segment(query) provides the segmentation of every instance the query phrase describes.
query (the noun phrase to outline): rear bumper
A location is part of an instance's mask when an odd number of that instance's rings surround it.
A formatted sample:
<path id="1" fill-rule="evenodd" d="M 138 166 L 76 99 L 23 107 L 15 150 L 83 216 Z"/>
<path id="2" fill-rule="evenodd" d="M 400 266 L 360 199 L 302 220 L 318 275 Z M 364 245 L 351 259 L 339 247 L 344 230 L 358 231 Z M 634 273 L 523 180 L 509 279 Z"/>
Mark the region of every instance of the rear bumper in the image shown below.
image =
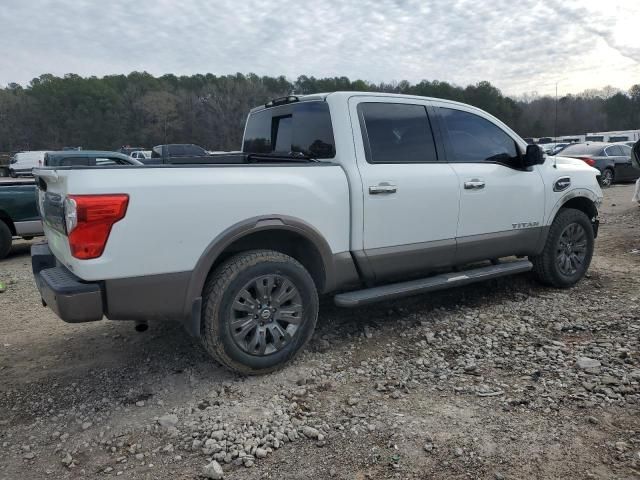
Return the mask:
<path id="1" fill-rule="evenodd" d="M 77 277 L 65 267 L 59 264 L 49 249 L 47 243 L 32 245 L 31 253 L 32 259 L 32 268 L 37 286 L 44 304 L 50 308 L 65 322 L 74 323 L 96 321 L 102 319 L 104 311 L 103 304 L 103 295 L 100 283 L 96 282 L 85 282 Z"/>
<path id="2" fill-rule="evenodd" d="M 179 320 L 192 335 L 199 336 L 200 298 L 188 298 L 186 291 L 192 272 L 183 272 L 99 281 L 84 281 L 76 276 L 57 260 L 50 250 L 47 243 L 33 245 L 31 250 L 33 274 L 44 304 L 49 307 L 63 320 L 70 323 L 91 322 L 106 317 L 111 320 L 134 320 L 138 321 L 171 320 Z"/>

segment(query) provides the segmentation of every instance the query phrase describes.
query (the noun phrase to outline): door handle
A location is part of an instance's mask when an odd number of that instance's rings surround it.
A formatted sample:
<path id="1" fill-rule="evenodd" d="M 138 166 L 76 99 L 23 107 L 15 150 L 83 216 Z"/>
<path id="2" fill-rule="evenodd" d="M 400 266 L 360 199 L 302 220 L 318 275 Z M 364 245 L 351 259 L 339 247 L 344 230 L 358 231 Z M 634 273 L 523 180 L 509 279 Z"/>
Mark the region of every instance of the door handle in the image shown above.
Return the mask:
<path id="1" fill-rule="evenodd" d="M 465 181 L 464 184 L 464 188 L 467 189 L 484 189 L 485 185 L 485 182 L 481 180 L 477 179 L 471 179 L 473 180 Z"/>
<path id="2" fill-rule="evenodd" d="M 396 193 L 397 189 L 396 185 L 388 184 L 390 183 L 380 183 L 379 185 L 369 186 L 369 192 L 371 195 L 384 194 L 389 194 Z"/>

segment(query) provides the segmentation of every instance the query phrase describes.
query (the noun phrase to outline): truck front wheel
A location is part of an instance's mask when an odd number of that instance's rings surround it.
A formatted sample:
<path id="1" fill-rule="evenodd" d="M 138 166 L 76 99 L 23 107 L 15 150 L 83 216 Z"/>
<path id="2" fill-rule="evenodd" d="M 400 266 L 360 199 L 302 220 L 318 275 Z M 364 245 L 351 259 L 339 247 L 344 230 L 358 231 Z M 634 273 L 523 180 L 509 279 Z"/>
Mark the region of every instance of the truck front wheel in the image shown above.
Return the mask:
<path id="1" fill-rule="evenodd" d="M 594 246 L 594 231 L 590 220 L 586 214 L 576 209 L 566 208 L 559 211 L 549 230 L 544 249 L 541 254 L 530 258 L 534 266 L 534 272 L 538 280 L 542 283 L 561 288 L 567 288 L 576 284 L 585 274 L 591 262 Z"/>
<path id="2" fill-rule="evenodd" d="M 262 374 L 276 370 L 294 357 L 312 336 L 316 324 L 319 305 L 315 283 L 305 268 L 290 256 L 272 250 L 256 250 L 235 255 L 218 267 L 208 278 L 203 293 L 202 326 L 201 336 L 204 347 L 215 359 L 225 366 L 241 374 Z"/>
<path id="3" fill-rule="evenodd" d="M 0 259 L 3 259 L 9 252 L 11 248 L 12 242 L 12 234 L 8 226 L 0 219 Z"/>

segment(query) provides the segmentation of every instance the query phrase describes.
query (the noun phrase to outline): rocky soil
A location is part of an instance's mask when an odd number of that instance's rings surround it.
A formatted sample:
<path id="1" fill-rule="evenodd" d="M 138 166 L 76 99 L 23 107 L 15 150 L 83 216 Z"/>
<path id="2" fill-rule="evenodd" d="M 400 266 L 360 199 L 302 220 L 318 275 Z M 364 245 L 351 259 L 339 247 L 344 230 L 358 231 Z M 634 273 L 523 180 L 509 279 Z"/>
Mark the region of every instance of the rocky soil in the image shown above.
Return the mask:
<path id="1" fill-rule="evenodd" d="M 628 185 L 607 189 L 596 253 L 588 277 L 571 291 L 539 287 L 528 274 L 357 310 L 340 310 L 324 299 L 317 333 L 308 348 L 286 369 L 265 377 L 240 378 L 219 367 L 174 323 L 152 325 L 147 333 L 137 334 L 129 322 L 100 322 L 70 326 L 42 307 L 31 276 L 27 242 L 19 244 L 10 258 L 0 263 L 0 280 L 7 281 L 7 291 L 0 294 L 0 479 L 80 479 L 84 478 L 177 479 L 213 478 L 242 479 L 468 479 L 562 478 L 567 479 L 632 479 L 640 476 L 640 208 L 630 203 L 632 188 Z"/>

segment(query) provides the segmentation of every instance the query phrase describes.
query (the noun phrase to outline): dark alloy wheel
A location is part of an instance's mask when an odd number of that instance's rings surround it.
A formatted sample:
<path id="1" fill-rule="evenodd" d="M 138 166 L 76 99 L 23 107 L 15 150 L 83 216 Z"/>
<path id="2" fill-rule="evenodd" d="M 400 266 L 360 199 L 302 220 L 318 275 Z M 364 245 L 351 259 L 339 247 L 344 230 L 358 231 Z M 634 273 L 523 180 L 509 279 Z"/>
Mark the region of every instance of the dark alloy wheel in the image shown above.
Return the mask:
<path id="1" fill-rule="evenodd" d="M 255 250 L 237 254 L 224 262 L 209 276 L 204 288 L 201 321 L 201 336 L 203 344 L 208 353 L 226 367 L 243 374 L 261 374 L 276 370 L 294 357 L 312 336 L 316 324 L 319 306 L 317 289 L 314 280 L 302 264 L 286 254 L 269 250 Z"/>
<path id="2" fill-rule="evenodd" d="M 559 271 L 564 275 L 568 277 L 575 275 L 579 268 L 584 265 L 587 254 L 587 234 L 584 228 L 579 223 L 571 223 L 565 227 L 560 236 L 557 246 L 557 255 L 556 259 Z"/>
<path id="3" fill-rule="evenodd" d="M 280 350 L 289 344 L 298 331 L 299 326 L 302 320 L 302 300 L 299 291 L 289 279 L 281 275 L 271 274 L 257 277 L 246 283 L 235 297 L 231 309 L 230 325 L 233 338 L 240 349 L 249 354 L 256 355 L 269 355 Z"/>
<path id="4" fill-rule="evenodd" d="M 600 177 L 600 185 L 603 187 L 608 187 L 612 185 L 614 177 L 612 169 L 606 168 L 602 173 Z"/>
<path id="5" fill-rule="evenodd" d="M 584 212 L 569 208 L 563 208 L 557 214 L 549 230 L 543 251 L 538 255 L 530 257 L 534 267 L 534 273 L 539 281 L 545 284 L 566 289 L 576 284 L 586 273 L 590 264 L 594 248 L 594 232 L 591 220 Z"/>

